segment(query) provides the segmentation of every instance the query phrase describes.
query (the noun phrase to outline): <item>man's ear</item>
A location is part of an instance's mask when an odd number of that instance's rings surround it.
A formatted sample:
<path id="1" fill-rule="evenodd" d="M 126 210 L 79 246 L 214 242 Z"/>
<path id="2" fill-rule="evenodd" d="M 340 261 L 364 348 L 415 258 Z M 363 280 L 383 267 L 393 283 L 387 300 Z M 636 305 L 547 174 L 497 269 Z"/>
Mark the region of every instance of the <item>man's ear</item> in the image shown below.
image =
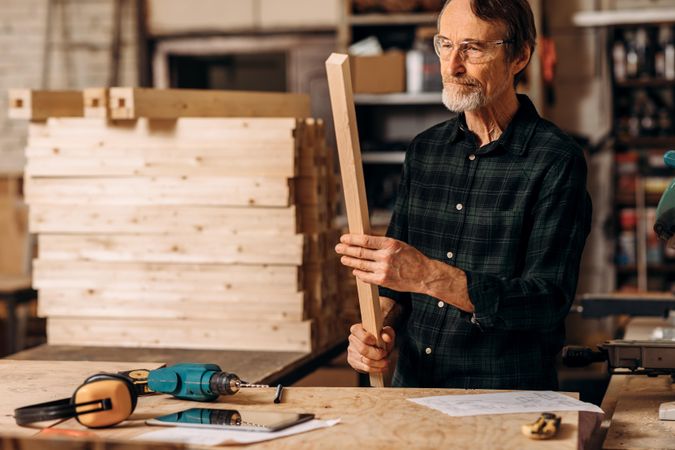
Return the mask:
<path id="1" fill-rule="evenodd" d="M 532 55 L 532 47 L 528 45 L 523 49 L 523 52 L 512 61 L 511 66 L 512 71 L 513 75 L 514 75 L 522 71 L 528 64 Z"/>

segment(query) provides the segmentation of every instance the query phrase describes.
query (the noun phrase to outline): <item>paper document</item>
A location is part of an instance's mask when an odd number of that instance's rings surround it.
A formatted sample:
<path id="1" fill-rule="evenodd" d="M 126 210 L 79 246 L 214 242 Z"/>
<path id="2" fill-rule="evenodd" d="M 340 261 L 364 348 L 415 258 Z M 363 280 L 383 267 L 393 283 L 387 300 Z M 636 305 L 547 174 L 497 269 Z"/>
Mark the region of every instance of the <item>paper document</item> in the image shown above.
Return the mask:
<path id="1" fill-rule="evenodd" d="M 162 427 L 158 430 L 149 432 L 134 438 L 134 440 L 153 441 L 201 445 L 244 444 L 255 443 L 301 433 L 317 429 L 331 427 L 340 422 L 340 418 L 333 420 L 313 420 L 275 432 L 220 430 L 209 429 L 193 427 Z"/>
<path id="2" fill-rule="evenodd" d="M 478 415 L 556 411 L 585 411 L 603 413 L 602 409 L 595 405 L 577 400 L 566 395 L 552 391 L 515 391 L 511 392 L 489 394 L 451 395 L 407 399 L 413 402 L 442 412 L 451 416 L 471 416 Z"/>

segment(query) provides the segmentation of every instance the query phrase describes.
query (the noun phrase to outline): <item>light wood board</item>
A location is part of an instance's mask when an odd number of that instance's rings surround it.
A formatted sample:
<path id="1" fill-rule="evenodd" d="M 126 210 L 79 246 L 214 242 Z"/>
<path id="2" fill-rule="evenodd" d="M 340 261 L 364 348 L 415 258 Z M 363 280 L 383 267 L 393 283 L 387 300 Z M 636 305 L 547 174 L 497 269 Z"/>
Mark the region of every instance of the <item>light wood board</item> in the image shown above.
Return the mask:
<path id="1" fill-rule="evenodd" d="M 165 233 L 192 233 L 196 235 L 222 236 L 245 235 L 265 235 L 286 236 L 300 233 L 299 211 L 295 206 L 284 208 L 266 208 L 201 206 L 163 206 L 147 205 L 143 206 L 125 205 L 79 205 L 75 208 L 62 205 L 53 205 L 34 203 L 30 205 L 30 232 L 35 233 L 127 233 L 142 234 Z"/>
<path id="2" fill-rule="evenodd" d="M 27 178 L 25 182 L 25 199 L 28 204 L 36 203 L 66 205 L 177 205 L 286 207 L 291 205 L 293 195 L 289 180 L 284 178 L 240 177 L 182 177 L 94 178 Z"/>
<path id="3" fill-rule="evenodd" d="M 150 319 L 205 319 L 240 320 L 282 321 L 297 322 L 307 318 L 305 312 L 305 296 L 304 292 L 286 293 L 274 292 L 272 288 L 267 292 L 229 292 L 225 294 L 202 290 L 197 284 L 192 292 L 162 291 L 131 291 L 116 289 L 41 289 L 39 293 L 38 314 L 43 317 L 52 317 L 127 318 L 142 317 Z"/>
<path id="4" fill-rule="evenodd" d="M 310 100 L 308 95 L 302 94 L 275 93 L 265 92 L 175 89 L 124 88 L 110 88 L 111 116 L 116 119 L 133 119 L 141 117 L 162 118 L 193 117 L 310 117 Z"/>
<path id="5" fill-rule="evenodd" d="M 269 322 L 250 320 L 246 321 L 202 320 L 147 319 L 143 318 L 131 319 L 102 319 L 71 317 L 49 317 L 47 321 L 47 329 L 48 343 L 54 345 L 70 345 L 132 347 L 181 348 L 236 350 L 267 350 L 308 352 L 312 350 L 312 322 L 308 320 L 299 322 Z"/>
<path id="6" fill-rule="evenodd" d="M 161 291 L 193 292 L 197 287 L 201 290 L 217 293 L 224 296 L 229 293 L 258 295 L 262 293 L 276 292 L 280 294 L 298 292 L 302 290 L 302 280 L 299 266 L 275 265 L 241 265 L 154 263 L 121 262 L 73 261 L 50 261 L 37 258 L 34 262 L 34 286 L 39 289 L 59 288 L 92 289 L 118 289 L 150 292 Z"/>
<path id="7" fill-rule="evenodd" d="M 39 255 L 41 259 L 56 261 L 89 260 L 94 261 L 189 263 L 242 264 L 262 264 L 303 265 L 305 248 L 305 235 L 294 235 L 281 238 L 270 236 L 247 237 L 241 236 L 216 241 L 212 237 L 176 233 L 168 235 L 129 235 L 95 234 L 77 235 L 43 234 L 38 237 Z"/>
<path id="8" fill-rule="evenodd" d="M 348 223 L 350 233 L 359 234 L 370 234 L 370 226 L 359 140 L 353 96 L 348 55 L 333 53 L 326 62 L 330 94 L 334 120 Z M 382 317 L 379 301 L 378 287 L 356 279 L 363 328 L 376 337 L 378 347 L 383 347 L 384 343 L 381 337 Z M 384 386 L 383 376 L 379 374 L 370 374 L 371 385 L 378 387 Z"/>

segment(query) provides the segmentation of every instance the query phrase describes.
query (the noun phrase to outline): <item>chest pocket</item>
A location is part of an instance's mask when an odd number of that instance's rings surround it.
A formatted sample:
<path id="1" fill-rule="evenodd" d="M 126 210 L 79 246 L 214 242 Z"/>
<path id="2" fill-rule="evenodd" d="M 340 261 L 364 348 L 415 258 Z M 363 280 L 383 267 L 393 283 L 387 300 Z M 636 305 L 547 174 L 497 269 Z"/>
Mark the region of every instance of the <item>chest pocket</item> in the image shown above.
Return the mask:
<path id="1" fill-rule="evenodd" d="M 459 242 L 457 265 L 468 270 L 497 274 L 508 277 L 512 276 L 521 269 L 527 238 L 526 234 L 524 212 L 519 210 L 497 210 L 493 208 L 478 208 L 466 207 L 465 212 L 465 219 Z"/>

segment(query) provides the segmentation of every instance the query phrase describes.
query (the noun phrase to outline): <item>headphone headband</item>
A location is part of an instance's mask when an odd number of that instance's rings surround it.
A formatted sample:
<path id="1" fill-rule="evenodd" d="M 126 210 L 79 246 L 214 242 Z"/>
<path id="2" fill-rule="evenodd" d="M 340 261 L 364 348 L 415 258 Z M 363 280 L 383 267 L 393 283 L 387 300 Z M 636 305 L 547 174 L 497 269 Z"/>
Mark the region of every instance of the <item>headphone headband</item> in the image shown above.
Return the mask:
<path id="1" fill-rule="evenodd" d="M 112 409 L 112 403 L 109 398 L 77 404 L 72 403 L 70 398 L 65 398 L 59 400 L 41 403 L 15 409 L 15 418 L 17 425 L 23 426 L 35 422 L 39 422 L 70 418 L 74 417 L 79 413 L 76 413 L 76 408 L 96 404 L 101 404 L 98 408 L 92 409 L 80 414 L 84 414 L 98 412 Z"/>

